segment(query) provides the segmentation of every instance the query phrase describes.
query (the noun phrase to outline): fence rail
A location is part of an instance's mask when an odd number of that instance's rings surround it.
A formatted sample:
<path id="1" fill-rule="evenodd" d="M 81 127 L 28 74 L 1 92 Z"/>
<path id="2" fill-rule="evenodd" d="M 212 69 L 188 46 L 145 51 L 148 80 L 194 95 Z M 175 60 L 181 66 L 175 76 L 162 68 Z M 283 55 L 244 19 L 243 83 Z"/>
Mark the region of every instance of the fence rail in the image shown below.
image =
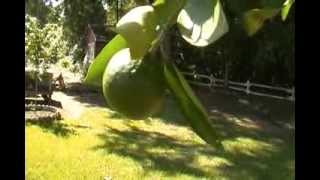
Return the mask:
<path id="1" fill-rule="evenodd" d="M 275 87 L 267 85 L 259 84 L 255 83 L 251 83 L 249 80 L 245 82 L 244 83 L 227 80 L 227 82 L 226 83 L 224 79 L 219 79 L 215 77 L 212 75 L 208 76 L 203 74 L 199 74 L 187 72 L 182 72 L 182 74 L 186 76 L 190 76 L 194 79 L 197 79 L 195 80 L 187 80 L 190 84 L 201 86 L 205 86 L 210 88 L 221 87 L 225 87 L 226 84 L 228 88 L 236 91 L 240 91 L 245 93 L 249 95 L 250 94 L 258 96 L 268 97 L 273 98 L 286 100 L 295 101 L 295 87 L 290 88 L 292 89 L 280 87 Z M 263 88 L 267 90 L 272 90 L 281 91 L 288 94 L 288 96 L 282 96 L 264 93 L 251 90 L 252 86 L 253 87 Z M 207 79 L 209 83 L 201 82 L 197 81 L 196 80 L 202 78 L 203 79 Z"/>

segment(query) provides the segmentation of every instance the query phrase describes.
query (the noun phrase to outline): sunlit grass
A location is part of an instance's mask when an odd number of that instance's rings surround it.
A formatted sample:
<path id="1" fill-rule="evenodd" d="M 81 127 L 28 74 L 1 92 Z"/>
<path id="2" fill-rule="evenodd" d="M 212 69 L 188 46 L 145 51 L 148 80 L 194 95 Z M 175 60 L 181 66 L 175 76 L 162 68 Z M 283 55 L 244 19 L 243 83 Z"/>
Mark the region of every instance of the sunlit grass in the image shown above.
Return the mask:
<path id="1" fill-rule="evenodd" d="M 294 178 L 294 152 L 293 139 L 270 136 L 259 132 L 255 135 L 244 134 L 236 128 L 227 124 L 221 124 L 230 132 L 234 132 L 233 136 L 222 139 L 223 148 L 210 146 L 205 143 L 184 124 L 170 123 L 160 118 L 155 118 L 144 120 L 130 120 L 122 117 L 106 108 L 88 108 L 81 118 L 77 120 L 64 120 L 57 123 L 47 125 L 39 124 L 27 124 L 26 129 L 26 179 L 51 180 L 68 179 L 72 180 L 91 179 L 103 179 L 106 175 L 114 179 L 231 179 L 258 179 L 275 179 L 288 180 Z"/>
<path id="2" fill-rule="evenodd" d="M 244 154 L 250 156 L 255 156 L 253 157 L 260 156 L 266 156 L 277 150 L 275 146 L 272 144 L 250 138 L 248 138 L 240 137 L 235 139 L 229 140 L 227 140 L 223 142 L 224 147 L 227 152 L 235 154 L 240 154 L 238 155 Z"/>

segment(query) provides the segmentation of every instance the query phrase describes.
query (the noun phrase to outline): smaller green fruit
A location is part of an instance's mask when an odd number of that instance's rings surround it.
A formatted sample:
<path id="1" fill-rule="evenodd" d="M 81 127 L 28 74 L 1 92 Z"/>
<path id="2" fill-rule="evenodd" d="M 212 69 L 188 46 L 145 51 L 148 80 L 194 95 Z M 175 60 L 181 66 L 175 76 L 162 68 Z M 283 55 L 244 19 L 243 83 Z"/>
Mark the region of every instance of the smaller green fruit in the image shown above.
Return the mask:
<path id="1" fill-rule="evenodd" d="M 127 42 L 130 49 L 131 57 L 137 59 L 143 57 L 151 46 L 152 42 L 157 38 L 158 32 L 156 27 L 157 25 L 157 18 L 154 11 L 153 7 L 149 5 L 141 6 L 132 9 L 120 19 L 116 26 L 116 30 Z"/>
<path id="2" fill-rule="evenodd" d="M 142 60 L 132 60 L 130 54 L 129 47 L 120 51 L 113 56 L 107 66 L 103 78 L 103 93 L 106 100 L 111 108 L 132 119 L 143 119 L 152 115 L 159 111 L 162 105 L 163 100 L 166 87 L 163 74 L 163 65 L 161 60 L 153 58 L 148 53 Z"/>

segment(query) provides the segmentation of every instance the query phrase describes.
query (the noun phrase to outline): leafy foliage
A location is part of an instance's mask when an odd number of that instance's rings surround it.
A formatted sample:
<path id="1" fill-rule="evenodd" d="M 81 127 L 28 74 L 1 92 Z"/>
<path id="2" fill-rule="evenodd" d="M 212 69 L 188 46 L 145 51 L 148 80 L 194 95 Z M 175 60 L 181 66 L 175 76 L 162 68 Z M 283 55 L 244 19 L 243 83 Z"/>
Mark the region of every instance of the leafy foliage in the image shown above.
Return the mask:
<path id="1" fill-rule="evenodd" d="M 28 61 L 33 65 L 37 66 L 37 67 L 41 65 L 42 68 L 46 69 L 50 63 L 56 63 L 57 61 L 65 56 L 67 50 L 66 43 L 65 39 L 64 39 L 62 26 L 57 25 L 59 24 L 48 23 L 41 27 L 40 23 L 37 18 L 31 16 L 27 14 L 25 18 L 26 20 L 25 43 L 26 53 Z"/>
<path id="2" fill-rule="evenodd" d="M 105 11 L 102 4 L 101 0 L 96 1 L 86 0 L 63 0 L 64 13 L 65 19 L 63 24 L 65 29 L 64 32 L 68 41 L 68 46 L 71 47 L 78 43 L 79 52 L 78 50 L 77 54 L 78 58 L 76 58 L 77 61 L 81 60 L 84 55 L 85 40 L 84 40 L 86 28 L 87 28 L 88 24 L 92 24 L 99 25 L 95 29 L 97 34 L 104 35 L 105 33 L 104 22 L 105 24 Z"/>
<path id="3" fill-rule="evenodd" d="M 68 69 L 69 68 L 71 64 L 71 60 L 73 60 L 69 57 L 71 56 L 67 56 L 63 58 L 59 61 L 60 66 L 66 69 Z"/>
<path id="4" fill-rule="evenodd" d="M 265 21 L 269 19 L 274 17 L 279 11 L 279 9 L 253 9 L 249 11 L 247 11 L 244 15 L 244 26 L 249 36 L 251 36 L 255 34 L 263 25 Z"/>
<path id="5" fill-rule="evenodd" d="M 50 13 L 51 9 L 49 5 L 48 7 L 46 4 L 49 0 L 27 0 L 25 1 L 26 13 L 33 17 L 37 17 L 40 24 L 42 25 L 48 23 L 48 17 Z"/>
<path id="6" fill-rule="evenodd" d="M 286 2 L 284 4 L 283 8 L 281 10 L 281 16 L 283 21 L 286 20 L 287 17 L 289 13 L 291 7 L 295 1 L 296 0 L 286 0 Z"/>
<path id="7" fill-rule="evenodd" d="M 187 1 L 185 0 L 157 0 L 152 4 L 155 10 L 155 12 L 157 15 L 159 21 L 159 25 L 163 27 L 163 26 L 170 25 L 168 26 L 175 24 L 177 20 L 177 17 L 180 11 L 185 5 Z"/>
<path id="8" fill-rule="evenodd" d="M 230 80 L 244 82 L 248 80 L 258 83 L 267 84 L 275 86 L 293 87 L 295 76 L 294 69 L 295 55 L 294 44 L 295 40 L 294 35 L 294 28 L 295 24 L 294 17 L 294 10 L 284 24 L 279 17 L 271 22 L 266 23 L 262 29 L 254 36 L 248 37 L 242 26 L 240 19 L 236 17 L 227 16 L 229 20 L 230 30 L 227 34 L 214 44 L 201 49 L 196 49 L 179 36 L 174 36 L 172 48 L 177 50 L 172 54 L 178 67 L 184 71 L 194 71 L 198 73 L 209 75 L 213 75 L 218 78 L 224 78 L 225 74 L 225 64 L 227 63 L 229 67 L 228 75 Z M 192 65 L 196 67 L 193 69 L 188 68 Z"/>
<path id="9" fill-rule="evenodd" d="M 120 18 L 121 17 L 127 12 L 138 5 L 145 5 L 147 4 L 145 0 L 136 1 L 132 0 L 104 0 L 106 1 L 102 1 L 104 8 L 106 12 L 106 20 L 105 24 L 109 27 L 111 27 L 115 26 Z"/>
<path id="10" fill-rule="evenodd" d="M 219 0 L 206 0 L 201 3 L 195 0 L 188 0 L 185 6 L 179 14 L 177 21 L 178 21 L 179 29 L 181 33 L 183 38 L 188 42 L 193 45 L 202 47 L 210 44 L 214 42 L 227 33 L 229 29 L 227 21 L 222 7 Z"/>

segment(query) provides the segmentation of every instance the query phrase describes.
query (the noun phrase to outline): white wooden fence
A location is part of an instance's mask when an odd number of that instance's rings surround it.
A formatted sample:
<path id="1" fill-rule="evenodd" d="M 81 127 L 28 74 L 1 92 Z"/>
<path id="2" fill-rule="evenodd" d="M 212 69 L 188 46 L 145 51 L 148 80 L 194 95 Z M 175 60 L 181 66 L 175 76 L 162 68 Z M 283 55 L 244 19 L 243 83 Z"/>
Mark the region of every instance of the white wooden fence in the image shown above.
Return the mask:
<path id="1" fill-rule="evenodd" d="M 249 80 L 243 83 L 227 80 L 227 82 L 224 81 L 226 80 L 216 78 L 212 75 L 209 76 L 201 74 L 192 73 L 186 72 L 181 72 L 186 76 L 190 76 L 194 79 L 205 79 L 209 82 L 207 83 L 201 82 L 194 80 L 186 80 L 191 84 L 192 84 L 200 86 L 205 86 L 210 88 L 221 87 L 225 87 L 225 84 L 227 84 L 227 88 L 237 91 L 245 92 L 245 93 L 249 95 L 249 94 L 273 98 L 286 100 L 295 101 L 295 89 L 294 87 L 290 89 L 281 87 L 275 87 L 267 85 L 259 84 L 255 83 L 251 83 Z M 254 91 L 249 88 L 254 87 L 263 88 L 269 90 L 273 90 L 280 91 L 284 92 L 288 94 L 288 96 L 281 96 L 263 93 L 261 92 Z"/>

